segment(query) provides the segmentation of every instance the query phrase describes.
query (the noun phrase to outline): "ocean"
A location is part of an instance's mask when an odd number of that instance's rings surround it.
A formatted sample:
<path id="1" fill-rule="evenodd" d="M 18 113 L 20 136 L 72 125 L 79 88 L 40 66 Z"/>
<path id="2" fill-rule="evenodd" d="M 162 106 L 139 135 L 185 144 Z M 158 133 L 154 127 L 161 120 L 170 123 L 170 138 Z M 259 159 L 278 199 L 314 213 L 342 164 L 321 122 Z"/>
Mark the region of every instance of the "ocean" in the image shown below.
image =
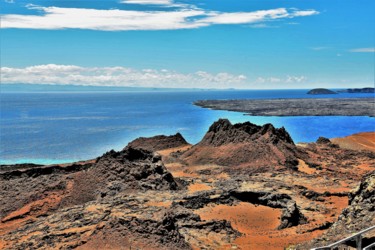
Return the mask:
<path id="1" fill-rule="evenodd" d="M 105 92 L 57 92 L 35 93 L 1 93 L 0 120 L 0 164 L 30 163 L 45 164 L 62 163 L 95 158 L 112 149 L 119 150 L 126 146 L 128 142 L 140 136 L 147 137 L 162 134 L 169 135 L 180 132 L 189 143 L 198 143 L 212 123 L 220 118 L 227 118 L 233 123 L 249 121 L 258 124 L 272 123 L 277 127 L 284 126 L 291 135 L 295 142 L 311 142 L 322 136 L 330 138 L 347 136 L 354 133 L 368 131 L 375 131 L 375 118 L 365 117 L 260 117 L 248 116 L 241 113 L 224 111 L 218 111 L 201 108 L 193 105 L 193 101 L 205 99 L 256 99 L 279 98 L 336 98 L 359 97 L 374 97 L 374 94 L 346 94 L 312 96 L 306 94 L 307 90 L 253 90 L 245 91 L 225 90 L 219 91 L 167 91 Z"/>

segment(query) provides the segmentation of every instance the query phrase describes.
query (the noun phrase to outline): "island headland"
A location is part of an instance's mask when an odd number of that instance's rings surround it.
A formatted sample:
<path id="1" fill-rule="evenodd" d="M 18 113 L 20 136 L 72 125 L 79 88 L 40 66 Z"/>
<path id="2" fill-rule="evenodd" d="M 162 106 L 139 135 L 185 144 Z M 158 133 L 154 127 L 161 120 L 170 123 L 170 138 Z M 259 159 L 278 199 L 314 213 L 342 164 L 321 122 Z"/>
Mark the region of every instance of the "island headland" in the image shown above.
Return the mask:
<path id="1" fill-rule="evenodd" d="M 323 88 L 315 88 L 317 89 L 313 89 L 307 92 L 307 94 L 315 95 L 328 94 L 337 94 L 337 93 L 331 90 Z"/>
<path id="2" fill-rule="evenodd" d="M 203 139 L 195 145 L 190 145 L 181 135 L 140 138 L 130 143 L 120 151 L 110 151 L 92 160 L 60 165 L 33 165 L 1 166 L 0 174 L 0 249 L 206 249 L 307 249 L 313 246 L 321 246 L 352 234 L 375 223 L 375 212 L 373 208 L 375 184 L 375 158 L 374 147 L 368 144 L 366 150 L 342 148 L 343 139 L 336 144 L 326 138 L 320 138 L 314 143 L 296 145 L 285 128 L 276 128 L 270 124 L 260 126 L 250 123 L 231 124 L 227 119 L 220 119 L 211 125 Z M 365 237 L 364 242 L 374 240 L 371 235 Z M 357 140 L 348 140 L 353 146 Z"/>

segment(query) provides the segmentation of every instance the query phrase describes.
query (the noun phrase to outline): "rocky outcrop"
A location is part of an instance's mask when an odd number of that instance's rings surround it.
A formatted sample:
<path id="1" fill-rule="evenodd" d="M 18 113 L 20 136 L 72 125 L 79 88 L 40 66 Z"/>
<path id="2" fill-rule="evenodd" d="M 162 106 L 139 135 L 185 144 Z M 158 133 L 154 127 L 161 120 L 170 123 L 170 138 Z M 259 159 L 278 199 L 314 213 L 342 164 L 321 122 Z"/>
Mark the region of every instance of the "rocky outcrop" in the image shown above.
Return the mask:
<path id="1" fill-rule="evenodd" d="M 318 144 L 331 144 L 332 142 L 327 138 L 323 137 L 319 137 L 316 142 Z"/>
<path id="2" fill-rule="evenodd" d="M 349 203 L 348 207 L 344 209 L 338 219 L 323 236 L 304 246 L 320 246 L 327 245 L 334 242 L 349 236 L 354 233 L 356 233 L 375 224 L 375 170 L 362 178 L 362 180 L 358 186 L 349 193 Z"/>
<path id="3" fill-rule="evenodd" d="M 91 176 L 98 176 L 97 181 L 102 182 L 107 188 L 107 194 L 101 187 L 101 196 L 115 193 L 130 189 L 145 190 L 143 189 L 160 190 L 173 190 L 177 189 L 177 185 L 171 173 L 167 171 L 163 164 L 159 155 L 146 150 L 128 147 L 124 150 L 119 152 L 111 151 L 98 158 L 94 167 L 90 169 L 91 173 Z"/>
<path id="4" fill-rule="evenodd" d="M 227 119 L 221 119 L 213 123 L 204 137 L 201 141 L 183 154 L 181 158 L 191 164 L 206 164 L 211 163 L 225 166 L 238 167 L 258 167 L 281 166 L 293 167 L 298 164 L 297 157 L 300 152 L 295 145 L 287 131 L 283 128 L 277 129 L 271 124 L 267 124 L 260 126 L 247 122 L 232 125 Z"/>
<path id="5" fill-rule="evenodd" d="M 349 193 L 349 206 L 343 210 L 341 215 L 339 217 L 337 222 L 333 225 L 332 230 L 337 230 L 341 228 L 342 231 L 352 232 L 361 230 L 368 227 L 370 225 L 374 225 L 375 223 L 375 171 L 374 171 L 364 177 L 356 189 Z"/>
<path id="6" fill-rule="evenodd" d="M 157 151 L 167 149 L 180 147 L 189 145 L 180 133 L 178 133 L 170 136 L 160 135 L 148 138 L 142 137 L 138 138 L 133 141 L 129 143 L 127 147 L 144 149 L 150 151 Z"/>
<path id="7" fill-rule="evenodd" d="M 307 94 L 317 95 L 326 94 L 337 94 L 337 93 L 331 90 L 323 88 L 315 88 L 317 89 L 313 89 L 307 92 Z"/>

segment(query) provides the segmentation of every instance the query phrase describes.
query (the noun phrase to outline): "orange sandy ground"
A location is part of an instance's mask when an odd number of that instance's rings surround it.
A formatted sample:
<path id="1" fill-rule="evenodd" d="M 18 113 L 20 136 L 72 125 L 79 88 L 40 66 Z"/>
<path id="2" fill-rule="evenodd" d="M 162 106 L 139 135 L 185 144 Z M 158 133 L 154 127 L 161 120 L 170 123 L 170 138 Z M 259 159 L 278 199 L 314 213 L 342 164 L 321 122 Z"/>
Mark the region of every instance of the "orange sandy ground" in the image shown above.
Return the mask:
<path id="1" fill-rule="evenodd" d="M 203 183 L 193 183 L 188 186 L 188 192 L 190 193 L 194 193 L 200 191 L 205 191 L 210 190 L 213 188 Z"/>
<path id="2" fill-rule="evenodd" d="M 298 227 L 295 227 L 282 230 L 277 230 L 277 228 L 280 223 L 281 210 L 259 205 L 255 205 L 248 203 L 240 202 L 239 204 L 231 206 L 227 205 L 210 205 L 196 211 L 202 220 L 227 220 L 231 222 L 233 228 L 244 234 L 236 239 L 234 243 L 241 249 L 255 249 L 260 250 L 265 249 L 269 250 L 276 249 L 283 249 L 288 246 L 301 242 L 309 240 L 322 234 L 322 231 L 318 230 L 314 232 L 306 234 L 297 234 Z"/>
<path id="3" fill-rule="evenodd" d="M 341 138 L 336 138 L 330 140 L 334 143 L 339 144 L 340 147 L 349 149 L 360 150 L 369 150 L 375 152 L 375 132 L 365 132 L 356 134 Z"/>

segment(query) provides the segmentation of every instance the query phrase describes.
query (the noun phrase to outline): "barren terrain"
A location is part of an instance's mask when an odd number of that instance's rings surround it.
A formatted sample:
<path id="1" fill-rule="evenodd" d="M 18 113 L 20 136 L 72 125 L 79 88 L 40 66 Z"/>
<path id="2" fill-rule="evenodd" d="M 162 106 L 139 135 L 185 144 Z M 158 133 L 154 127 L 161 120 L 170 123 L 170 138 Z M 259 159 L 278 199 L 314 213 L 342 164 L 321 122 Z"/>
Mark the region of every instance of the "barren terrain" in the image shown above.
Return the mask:
<path id="1" fill-rule="evenodd" d="M 94 160 L 72 164 L 41 166 L 29 165 L 0 167 L 0 249 L 209 249 L 305 249 L 334 241 L 375 223 L 375 218 L 373 206 L 375 185 L 375 160 L 373 133 L 362 134 L 360 141 L 357 135 L 338 140 L 338 145 L 325 138 L 319 138 L 318 142 L 297 146 L 284 129 L 277 129 L 270 125 L 259 126 L 249 123 L 231 125 L 228 120 L 219 120 L 211 126 L 202 141 L 195 145 L 190 145 L 180 136 L 144 138 L 131 143 L 120 152 L 111 151 Z M 343 141 L 350 141 L 350 147 L 341 146 Z M 365 242 L 369 242 L 374 239 L 370 234 Z M 358 145 L 366 144 L 365 150 Z"/>

